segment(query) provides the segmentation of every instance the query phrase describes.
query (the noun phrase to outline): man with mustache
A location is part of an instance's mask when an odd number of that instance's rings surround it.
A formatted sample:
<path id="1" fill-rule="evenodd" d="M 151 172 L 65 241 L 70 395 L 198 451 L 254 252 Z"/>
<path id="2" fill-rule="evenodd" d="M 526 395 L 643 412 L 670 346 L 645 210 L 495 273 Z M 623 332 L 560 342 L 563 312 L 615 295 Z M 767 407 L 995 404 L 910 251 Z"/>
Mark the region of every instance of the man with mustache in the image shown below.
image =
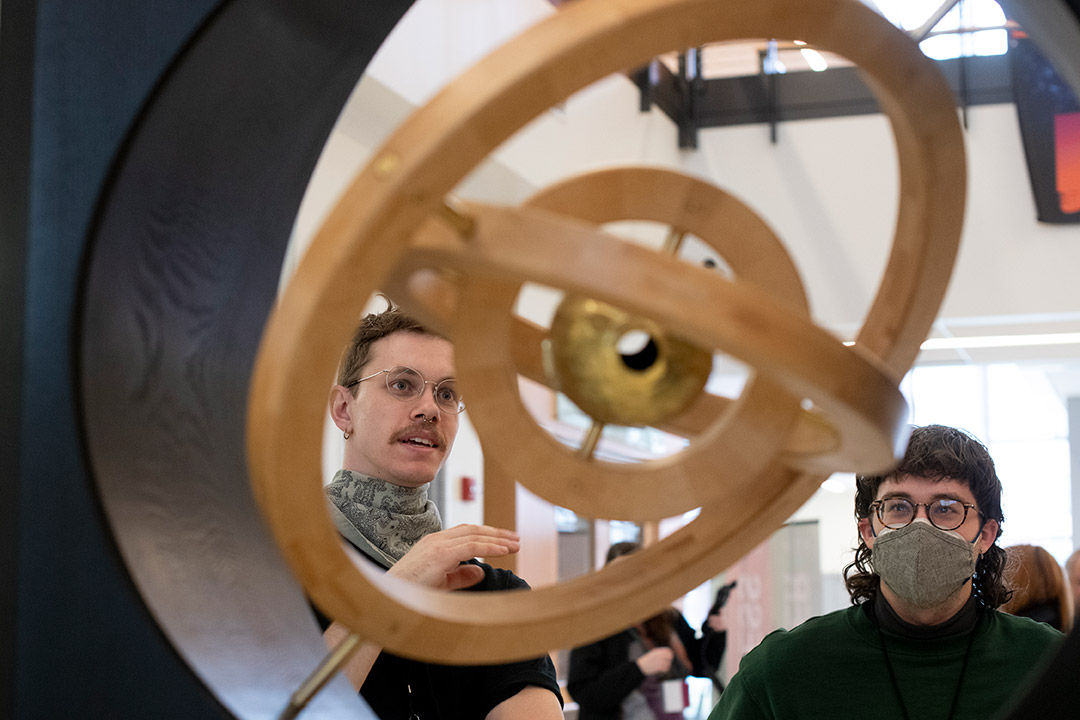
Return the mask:
<path id="1" fill-rule="evenodd" d="M 517 553 L 521 541 L 515 532 L 487 526 L 461 525 L 442 531 L 438 509 L 427 498 L 427 488 L 451 451 L 464 403 L 455 385 L 453 345 L 394 308 L 363 318 L 340 362 L 337 381 L 330 394 L 331 417 L 345 438 L 343 465 L 326 489 L 334 522 L 344 538 L 368 558 L 387 569 L 386 573 L 437 589 L 483 591 L 529 587 L 511 572 L 475 560 Z M 344 673 L 380 718 L 485 718 L 496 720 L 509 718 L 562 719 L 561 698 L 550 657 L 490 666 L 446 666 L 404 659 L 366 643 L 352 656 Z M 336 621 L 324 630 L 327 646 L 335 647 L 349 635 L 349 630 Z"/>

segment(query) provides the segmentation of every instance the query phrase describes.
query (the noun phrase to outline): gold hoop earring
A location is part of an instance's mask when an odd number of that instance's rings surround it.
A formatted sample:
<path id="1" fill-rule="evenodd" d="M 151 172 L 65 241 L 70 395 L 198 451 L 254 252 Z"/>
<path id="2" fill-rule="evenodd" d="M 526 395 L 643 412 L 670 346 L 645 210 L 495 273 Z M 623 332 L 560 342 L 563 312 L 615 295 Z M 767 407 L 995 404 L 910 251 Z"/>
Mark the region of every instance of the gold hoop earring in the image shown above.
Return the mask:
<path id="1" fill-rule="evenodd" d="M 343 437 L 346 441 L 347 440 L 351 437 L 351 433 L 347 431 L 343 433 Z"/>

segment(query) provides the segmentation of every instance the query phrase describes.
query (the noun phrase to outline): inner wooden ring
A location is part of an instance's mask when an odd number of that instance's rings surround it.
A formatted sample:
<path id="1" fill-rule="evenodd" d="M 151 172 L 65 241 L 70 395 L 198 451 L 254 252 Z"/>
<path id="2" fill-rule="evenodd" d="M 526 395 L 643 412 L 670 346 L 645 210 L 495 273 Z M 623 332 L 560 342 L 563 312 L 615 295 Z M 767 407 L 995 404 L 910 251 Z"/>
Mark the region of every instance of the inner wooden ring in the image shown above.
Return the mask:
<path id="1" fill-rule="evenodd" d="M 763 435 L 771 438 L 774 448 L 781 448 L 798 411 L 797 398 L 808 397 L 821 407 L 843 435 L 868 454 L 864 473 L 885 469 L 894 463 L 893 430 L 907 418 L 906 403 L 892 379 L 871 359 L 846 346 L 747 281 L 723 279 L 712 273 L 607 235 L 592 226 L 547 213 L 469 204 L 463 205 L 475 220 L 475 232 L 461 242 L 448 229 L 430 223 L 418 234 L 408 262 L 452 269 L 466 276 L 452 336 L 470 340 L 457 346 L 457 370 L 483 442 L 491 440 L 492 460 L 546 499 L 587 516 L 639 520 L 666 517 L 718 498 L 741 503 L 741 485 L 756 475 L 753 465 L 762 459 L 753 451 Z M 762 371 L 754 399 L 736 404 L 742 424 L 716 423 L 685 452 L 648 463 L 620 465 L 582 461 L 537 426 L 521 404 L 507 338 L 516 283 L 500 296 L 489 280 L 494 277 L 527 278 L 650 316 L 666 329 L 731 354 Z M 716 451 L 722 433 L 731 433 L 737 440 Z M 829 389 L 830 377 L 844 378 Z"/>
<path id="2" fill-rule="evenodd" d="M 738 402 L 716 417 L 685 450 L 670 458 L 632 465 L 582 459 L 535 424 L 519 399 L 512 355 L 521 350 L 509 347 L 517 334 L 507 331 L 520 284 L 467 272 L 478 265 L 465 258 L 457 258 L 462 265 L 461 292 L 454 309 L 453 336 L 469 340 L 458 344 L 457 372 L 463 388 L 481 404 L 469 415 L 484 443 L 485 457 L 544 499 L 586 516 L 630 520 L 651 520 L 674 516 L 715 500 L 737 501 L 747 480 L 754 478 L 770 463 L 783 444 L 800 410 L 798 397 L 761 378 L 751 378 Z M 769 288 L 809 322 L 805 292 L 791 258 L 771 229 L 744 204 L 719 188 L 680 173 L 654 168 L 617 168 L 575 177 L 543 191 L 525 205 L 597 223 L 637 218 L 674 225 L 701 238 L 725 258 L 737 275 L 762 288 Z M 404 303 L 421 304 L 425 301 L 408 294 L 408 282 L 399 276 L 416 270 L 419 263 L 444 268 L 449 264 L 444 255 L 428 255 L 419 248 L 440 243 L 434 237 L 429 245 L 418 239 L 405 264 L 392 273 L 393 297 Z M 483 241 L 475 235 L 461 245 L 473 248 Z M 561 241 L 553 236 L 548 243 L 526 243 L 537 248 Z M 612 276 L 619 275 L 618 263 L 611 263 Z M 558 268 L 554 261 L 532 264 Z M 635 289 L 647 298 L 648 286 Z"/>

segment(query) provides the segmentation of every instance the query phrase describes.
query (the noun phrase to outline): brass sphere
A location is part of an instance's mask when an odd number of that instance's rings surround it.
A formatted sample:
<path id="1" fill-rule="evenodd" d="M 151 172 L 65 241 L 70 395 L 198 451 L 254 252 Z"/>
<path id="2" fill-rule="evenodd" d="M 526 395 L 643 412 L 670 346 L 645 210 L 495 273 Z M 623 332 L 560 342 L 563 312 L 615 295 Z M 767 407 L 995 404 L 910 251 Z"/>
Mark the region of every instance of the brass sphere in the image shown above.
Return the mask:
<path id="1" fill-rule="evenodd" d="M 558 307 L 551 326 L 551 356 L 555 386 L 597 422 L 628 426 L 654 425 L 679 414 L 703 391 L 712 367 L 712 354 L 694 344 L 670 334 L 650 319 L 628 313 L 615 306 L 588 298 L 566 297 Z M 644 340 L 628 350 L 623 343 L 636 339 Z"/>

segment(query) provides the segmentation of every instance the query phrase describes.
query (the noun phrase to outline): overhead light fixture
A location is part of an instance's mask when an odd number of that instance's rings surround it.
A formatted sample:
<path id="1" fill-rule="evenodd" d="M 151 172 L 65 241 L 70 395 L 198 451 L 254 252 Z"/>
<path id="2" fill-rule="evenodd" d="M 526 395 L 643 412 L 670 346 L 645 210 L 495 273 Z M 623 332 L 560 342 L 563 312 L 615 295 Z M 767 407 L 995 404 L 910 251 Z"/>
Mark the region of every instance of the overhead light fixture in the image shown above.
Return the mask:
<path id="1" fill-rule="evenodd" d="M 920 350 L 956 350 L 1007 347 L 1026 347 L 1080 344 L 1080 332 L 1072 333 L 1058 333 L 992 336 L 977 336 L 938 338 L 931 338 L 924 341 L 920 346 Z M 844 344 L 849 346 L 854 345 L 855 341 L 845 341 Z"/>
<path id="2" fill-rule="evenodd" d="M 845 494 L 850 491 L 846 484 L 840 479 L 834 475 L 829 478 L 822 483 L 821 488 L 822 489 L 835 494 Z"/>
<path id="3" fill-rule="evenodd" d="M 800 52 L 812 71 L 819 72 L 823 71 L 828 68 L 828 64 L 824 57 L 817 51 L 806 47 L 802 47 Z"/>
<path id="4" fill-rule="evenodd" d="M 935 338 L 928 339 L 922 343 L 921 349 L 926 350 L 949 349 L 969 349 L 1003 347 L 1017 347 L 1080 344 L 1080 333 L 1050 333 L 1045 334 L 990 336 Z"/>

